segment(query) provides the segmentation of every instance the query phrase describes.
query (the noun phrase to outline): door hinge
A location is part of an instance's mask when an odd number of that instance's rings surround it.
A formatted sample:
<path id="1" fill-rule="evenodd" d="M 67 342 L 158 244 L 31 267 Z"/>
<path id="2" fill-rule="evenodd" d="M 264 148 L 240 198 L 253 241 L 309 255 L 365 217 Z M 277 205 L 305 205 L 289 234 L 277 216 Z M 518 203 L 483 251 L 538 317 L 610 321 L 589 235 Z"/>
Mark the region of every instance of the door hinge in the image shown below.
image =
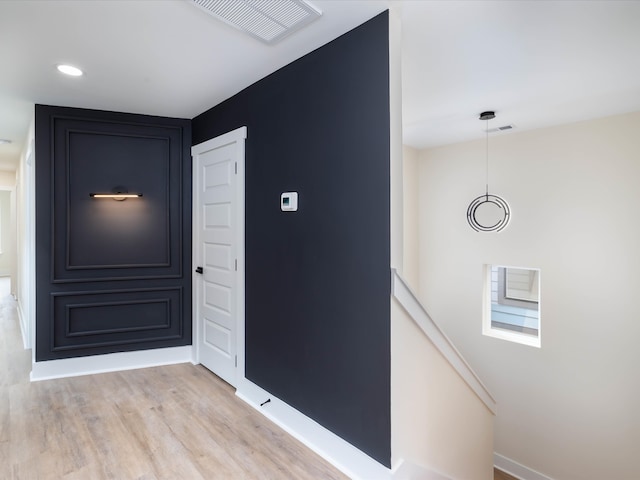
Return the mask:
<path id="1" fill-rule="evenodd" d="M 235 271 L 237 271 L 238 267 L 237 269 L 238 263 L 237 259 L 235 259 L 235 260 Z"/>
<path id="2" fill-rule="evenodd" d="M 235 163 L 235 174 L 239 173 L 238 172 L 238 165 L 236 161 Z"/>

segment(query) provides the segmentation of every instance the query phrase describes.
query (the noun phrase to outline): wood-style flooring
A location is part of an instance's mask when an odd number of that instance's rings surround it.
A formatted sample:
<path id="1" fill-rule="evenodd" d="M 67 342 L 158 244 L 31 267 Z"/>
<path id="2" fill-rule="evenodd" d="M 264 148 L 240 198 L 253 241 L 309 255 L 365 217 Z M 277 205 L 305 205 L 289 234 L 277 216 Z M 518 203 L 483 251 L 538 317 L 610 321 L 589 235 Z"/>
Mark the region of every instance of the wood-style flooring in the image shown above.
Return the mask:
<path id="1" fill-rule="evenodd" d="M 95 480 L 106 479 L 129 480 L 179 479 L 184 480 L 209 479 L 346 479 L 343 474 L 236 397 L 232 388 L 203 367 L 185 364 L 30 383 L 31 351 L 23 349 L 14 299 L 6 295 L 6 279 L 0 279 L 0 480 Z M 516 480 L 505 473 L 495 470 L 494 480 Z"/>
<path id="2" fill-rule="evenodd" d="M 519 480 L 514 477 L 500 470 L 496 469 L 494 469 L 494 480 Z"/>
<path id="3" fill-rule="evenodd" d="M 13 298 L 5 296 L 0 302 L 0 479 L 30 480 L 175 479 L 345 479 L 344 475 L 236 397 L 232 388 L 203 367 L 185 364 L 30 383 L 30 352 L 23 349 Z"/>

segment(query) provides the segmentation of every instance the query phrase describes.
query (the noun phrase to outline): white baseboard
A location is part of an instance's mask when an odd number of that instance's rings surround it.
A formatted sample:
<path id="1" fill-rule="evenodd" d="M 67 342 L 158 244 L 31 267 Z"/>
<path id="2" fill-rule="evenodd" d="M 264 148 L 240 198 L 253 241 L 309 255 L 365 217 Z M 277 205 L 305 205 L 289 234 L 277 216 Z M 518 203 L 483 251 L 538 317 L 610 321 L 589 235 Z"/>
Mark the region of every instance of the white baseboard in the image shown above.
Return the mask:
<path id="1" fill-rule="evenodd" d="M 401 459 L 393 469 L 393 479 L 396 480 L 452 480 L 452 478 L 422 466 Z"/>
<path id="2" fill-rule="evenodd" d="M 110 372 L 181 363 L 193 362 L 192 345 L 187 346 L 163 348 L 157 349 L 107 354 L 46 361 L 33 363 L 30 378 L 32 382 L 44 380 Z"/>
<path id="3" fill-rule="evenodd" d="M 531 469 L 497 453 L 494 453 L 494 467 L 521 480 L 554 480 L 543 474 Z"/>
<path id="4" fill-rule="evenodd" d="M 284 430 L 351 478 L 367 480 L 373 479 L 380 480 L 392 479 L 392 472 L 388 469 L 352 445 L 287 404 L 251 382 L 243 378 L 237 387 L 236 395 Z M 271 400 L 263 406 L 259 406 L 268 399 Z"/>

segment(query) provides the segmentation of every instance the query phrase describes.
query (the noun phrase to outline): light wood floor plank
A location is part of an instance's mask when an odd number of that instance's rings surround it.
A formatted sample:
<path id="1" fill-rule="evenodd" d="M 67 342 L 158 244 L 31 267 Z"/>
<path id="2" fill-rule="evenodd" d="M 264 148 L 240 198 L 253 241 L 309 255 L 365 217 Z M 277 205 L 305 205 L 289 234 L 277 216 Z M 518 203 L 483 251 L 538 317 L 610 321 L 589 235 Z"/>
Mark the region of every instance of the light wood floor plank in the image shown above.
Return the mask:
<path id="1" fill-rule="evenodd" d="M 31 352 L 23 349 L 14 302 L 8 297 L 0 300 L 0 480 L 77 480 L 270 479 L 318 479 L 339 480 L 347 477 L 238 399 L 230 386 L 202 367 L 186 364 L 33 383 L 29 382 Z M 516 480 L 495 469 L 495 480 Z"/>
<path id="2" fill-rule="evenodd" d="M 186 364 L 29 383 L 30 352 L 23 349 L 13 300 L 7 297 L 0 300 L 0 478 L 15 480 L 93 480 L 254 479 L 339 480 L 347 477 L 236 397 L 232 388 L 203 367 Z"/>
<path id="3" fill-rule="evenodd" d="M 494 469 L 494 480 L 517 480 L 516 478 L 498 469 Z"/>

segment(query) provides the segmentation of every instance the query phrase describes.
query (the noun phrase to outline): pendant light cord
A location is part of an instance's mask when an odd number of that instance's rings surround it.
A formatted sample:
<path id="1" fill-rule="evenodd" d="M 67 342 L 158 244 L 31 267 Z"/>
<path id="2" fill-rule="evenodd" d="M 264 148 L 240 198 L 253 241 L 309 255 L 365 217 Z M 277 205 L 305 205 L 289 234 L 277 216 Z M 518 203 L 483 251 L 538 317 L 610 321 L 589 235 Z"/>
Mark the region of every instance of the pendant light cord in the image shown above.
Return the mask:
<path id="1" fill-rule="evenodd" d="M 486 177 L 486 194 L 488 198 L 489 173 L 489 144 L 488 140 L 489 132 L 488 126 L 489 122 L 489 120 L 487 117 L 486 124 Z"/>

